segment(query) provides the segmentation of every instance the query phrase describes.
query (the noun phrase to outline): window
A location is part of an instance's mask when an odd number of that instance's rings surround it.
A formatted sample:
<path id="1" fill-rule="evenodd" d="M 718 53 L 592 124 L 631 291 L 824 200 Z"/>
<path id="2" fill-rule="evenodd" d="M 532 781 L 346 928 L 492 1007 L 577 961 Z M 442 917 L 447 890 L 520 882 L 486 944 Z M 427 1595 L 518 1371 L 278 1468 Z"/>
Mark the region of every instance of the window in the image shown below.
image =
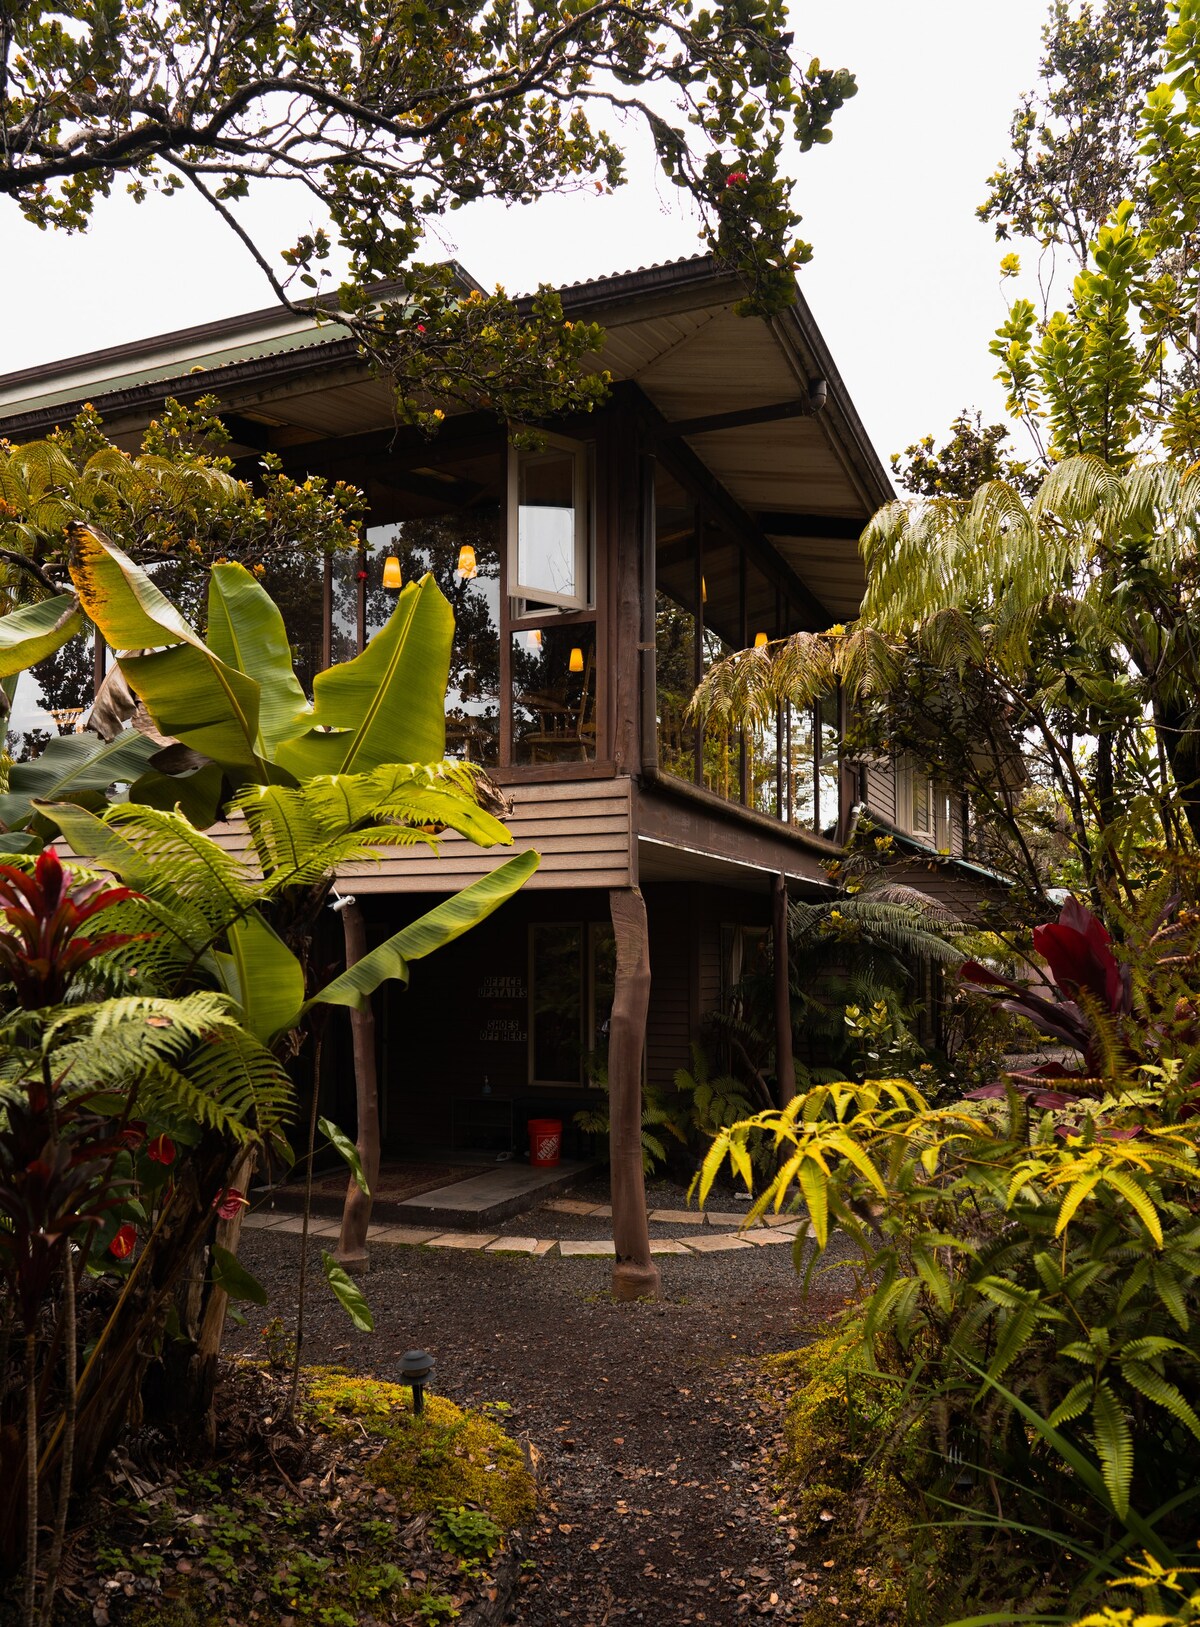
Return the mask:
<path id="1" fill-rule="evenodd" d="M 934 783 L 928 773 L 910 758 L 905 758 L 897 766 L 897 810 L 899 823 L 911 833 L 934 843 L 936 834 Z"/>
<path id="2" fill-rule="evenodd" d="M 512 757 L 515 764 L 590 761 L 597 755 L 595 629 L 592 623 L 575 621 L 565 626 L 523 627 L 511 633 L 512 713 Z"/>
<path id="3" fill-rule="evenodd" d="M 615 983 L 615 937 L 607 923 L 545 922 L 530 926 L 530 1025 L 530 1083 L 576 1087 L 589 1082 L 605 1063 Z"/>
<path id="4" fill-rule="evenodd" d="M 557 437 L 542 436 L 547 444 L 537 451 L 515 453 L 510 460 L 509 504 L 510 568 L 510 596 L 521 603 L 520 615 L 547 605 L 568 610 L 581 610 L 590 603 L 590 482 L 586 447 Z"/>

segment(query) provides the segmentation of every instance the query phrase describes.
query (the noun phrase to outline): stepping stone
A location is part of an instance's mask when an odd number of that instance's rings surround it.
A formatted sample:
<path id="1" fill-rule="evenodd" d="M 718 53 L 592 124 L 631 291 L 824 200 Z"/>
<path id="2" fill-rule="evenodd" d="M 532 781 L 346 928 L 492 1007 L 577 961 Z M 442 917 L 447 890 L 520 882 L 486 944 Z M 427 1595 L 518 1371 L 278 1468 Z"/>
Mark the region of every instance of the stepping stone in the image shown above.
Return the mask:
<path id="1" fill-rule="evenodd" d="M 759 1246 L 777 1244 L 791 1244 L 794 1240 L 794 1235 L 791 1231 L 775 1228 L 764 1228 L 749 1231 L 745 1234 L 746 1240 L 755 1245 Z"/>
<path id="2" fill-rule="evenodd" d="M 537 1241 L 533 1252 L 535 1257 L 541 1258 L 553 1252 L 558 1245 L 556 1240 L 550 1239 Z"/>
<path id="3" fill-rule="evenodd" d="M 429 1241 L 432 1247 L 452 1248 L 481 1251 L 491 1242 L 495 1240 L 495 1234 L 485 1234 L 466 1232 L 449 1231 L 431 1237 Z"/>
<path id="4" fill-rule="evenodd" d="M 242 1223 L 244 1227 L 252 1229 L 265 1229 L 276 1225 L 281 1217 L 272 1212 L 262 1211 L 258 1212 L 247 1212 L 243 1217 Z"/>
<path id="5" fill-rule="evenodd" d="M 650 1255 L 687 1255 L 690 1251 L 686 1244 L 680 1241 L 669 1240 L 650 1240 Z"/>
<path id="6" fill-rule="evenodd" d="M 397 1225 L 385 1225 L 377 1228 L 371 1227 L 368 1236 L 368 1242 L 401 1245 L 420 1245 L 428 1243 L 438 1234 L 435 1229 L 421 1229 Z"/>
<path id="7" fill-rule="evenodd" d="M 736 1235 L 707 1235 L 686 1239 L 686 1246 L 689 1251 L 707 1253 L 749 1248 L 751 1244 Z"/>
<path id="8" fill-rule="evenodd" d="M 612 1213 L 611 1205 L 607 1204 L 601 1204 L 590 1207 L 588 1211 L 589 1215 L 595 1217 L 611 1217 Z"/>
<path id="9" fill-rule="evenodd" d="M 593 1212 L 594 1205 L 576 1200 L 566 1199 L 553 1199 L 546 1202 L 542 1207 L 549 1210 L 560 1213 L 579 1216 L 585 1216 Z"/>
<path id="10" fill-rule="evenodd" d="M 485 1246 L 485 1251 L 489 1252 L 533 1255 L 538 1247 L 538 1240 L 534 1238 L 507 1236 L 502 1235 Z"/>
<path id="11" fill-rule="evenodd" d="M 276 1221 L 273 1229 L 278 1232 L 282 1232 L 300 1234 L 304 1228 L 303 1217 L 298 1215 L 287 1215 Z"/>
<path id="12" fill-rule="evenodd" d="M 650 1213 L 649 1217 L 651 1221 L 663 1223 L 696 1225 L 703 1226 L 706 1218 L 702 1212 L 677 1210 L 655 1210 Z"/>
<path id="13" fill-rule="evenodd" d="M 615 1244 L 610 1240 L 589 1241 L 569 1240 L 561 1240 L 558 1245 L 560 1254 L 565 1257 L 606 1256 L 615 1256 Z"/>
<path id="14" fill-rule="evenodd" d="M 740 1212 L 705 1211 L 708 1224 L 714 1226 L 732 1227 L 746 1229 L 747 1211 Z M 763 1222 L 756 1220 L 753 1224 L 758 1225 Z"/>

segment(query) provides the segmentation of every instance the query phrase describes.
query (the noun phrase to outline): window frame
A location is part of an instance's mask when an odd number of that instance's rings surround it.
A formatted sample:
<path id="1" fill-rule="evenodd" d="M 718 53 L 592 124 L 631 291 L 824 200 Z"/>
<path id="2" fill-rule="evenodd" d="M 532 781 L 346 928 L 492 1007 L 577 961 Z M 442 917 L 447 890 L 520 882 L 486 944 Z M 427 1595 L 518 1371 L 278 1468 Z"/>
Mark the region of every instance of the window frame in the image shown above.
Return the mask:
<path id="1" fill-rule="evenodd" d="M 524 608 L 510 619 L 520 626 L 558 612 L 584 612 L 594 609 L 593 561 L 594 545 L 593 461 L 589 443 L 544 431 L 536 431 L 542 444 L 534 451 L 508 446 L 507 548 L 507 594 L 511 604 L 519 601 Z M 551 453 L 568 454 L 572 457 L 575 525 L 574 543 L 576 583 L 580 591 L 573 595 L 558 594 L 520 581 L 520 473 L 523 461 L 544 457 Z"/>

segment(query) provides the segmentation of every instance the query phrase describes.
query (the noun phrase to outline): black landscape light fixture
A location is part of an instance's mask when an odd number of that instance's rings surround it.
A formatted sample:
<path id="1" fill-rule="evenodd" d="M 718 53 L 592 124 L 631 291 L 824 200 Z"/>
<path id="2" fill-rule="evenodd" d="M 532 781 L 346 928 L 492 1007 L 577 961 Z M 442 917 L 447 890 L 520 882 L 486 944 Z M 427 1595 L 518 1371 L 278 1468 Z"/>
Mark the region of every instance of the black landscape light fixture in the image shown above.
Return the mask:
<path id="1" fill-rule="evenodd" d="M 424 1404 L 424 1389 L 433 1376 L 435 1365 L 433 1358 L 424 1350 L 414 1349 L 405 1352 L 400 1360 L 401 1383 L 411 1386 L 413 1393 L 413 1411 L 415 1416 L 422 1415 Z"/>

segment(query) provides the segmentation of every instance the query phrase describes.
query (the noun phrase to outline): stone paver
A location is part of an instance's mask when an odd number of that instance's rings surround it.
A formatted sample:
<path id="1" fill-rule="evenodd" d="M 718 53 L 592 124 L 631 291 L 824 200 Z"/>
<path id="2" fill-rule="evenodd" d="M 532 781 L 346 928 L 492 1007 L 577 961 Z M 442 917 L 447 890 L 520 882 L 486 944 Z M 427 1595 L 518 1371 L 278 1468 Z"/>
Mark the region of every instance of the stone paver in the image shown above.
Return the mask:
<path id="1" fill-rule="evenodd" d="M 692 1252 L 720 1252 L 738 1249 L 745 1249 L 751 1246 L 748 1242 L 739 1237 L 731 1235 L 707 1235 L 693 1237 L 686 1240 L 686 1248 Z"/>
<path id="2" fill-rule="evenodd" d="M 537 1241 L 534 1251 L 534 1257 L 541 1258 L 553 1252 L 558 1245 L 557 1240 L 551 1239 Z"/>
<path id="3" fill-rule="evenodd" d="M 590 1208 L 588 1212 L 591 1217 L 611 1217 L 612 1213 L 612 1207 L 608 1204 L 598 1204 Z"/>
<path id="4" fill-rule="evenodd" d="M 592 1213 L 596 1206 L 591 1204 L 569 1199 L 553 1199 L 546 1202 L 543 1207 L 548 1210 L 560 1213 L 578 1216 L 585 1216 Z"/>
<path id="5" fill-rule="evenodd" d="M 538 1239 L 531 1237 L 515 1237 L 502 1235 L 485 1246 L 485 1251 L 490 1252 L 533 1255 L 538 1247 Z"/>
<path id="6" fill-rule="evenodd" d="M 705 1211 L 707 1222 L 710 1226 L 718 1226 L 737 1228 L 743 1228 L 746 1224 L 747 1212 Z M 755 1220 L 754 1225 L 762 1223 Z"/>
<path id="7" fill-rule="evenodd" d="M 433 1236 L 430 1240 L 430 1246 L 482 1251 L 489 1243 L 495 1240 L 496 1234 L 463 1232 L 450 1231 Z"/>
<path id="8" fill-rule="evenodd" d="M 703 1212 L 678 1210 L 655 1210 L 650 1213 L 649 1219 L 654 1222 L 703 1226 L 706 1222 Z"/>
<path id="9" fill-rule="evenodd" d="M 417 1228 L 400 1225 L 385 1225 L 378 1228 L 370 1228 L 368 1239 L 371 1243 L 418 1245 L 427 1244 L 439 1234 L 436 1228 Z"/>
<path id="10" fill-rule="evenodd" d="M 595 1241 L 559 1240 L 559 1254 L 567 1257 L 582 1256 L 615 1256 L 615 1246 L 611 1240 Z"/>
<path id="11" fill-rule="evenodd" d="M 755 1245 L 760 1246 L 776 1244 L 791 1244 L 794 1240 L 794 1231 L 777 1228 L 761 1228 L 751 1230 L 745 1233 L 746 1240 Z"/>
<path id="12" fill-rule="evenodd" d="M 671 1240 L 650 1240 L 650 1255 L 685 1255 L 691 1252 L 687 1245 L 681 1241 Z"/>

